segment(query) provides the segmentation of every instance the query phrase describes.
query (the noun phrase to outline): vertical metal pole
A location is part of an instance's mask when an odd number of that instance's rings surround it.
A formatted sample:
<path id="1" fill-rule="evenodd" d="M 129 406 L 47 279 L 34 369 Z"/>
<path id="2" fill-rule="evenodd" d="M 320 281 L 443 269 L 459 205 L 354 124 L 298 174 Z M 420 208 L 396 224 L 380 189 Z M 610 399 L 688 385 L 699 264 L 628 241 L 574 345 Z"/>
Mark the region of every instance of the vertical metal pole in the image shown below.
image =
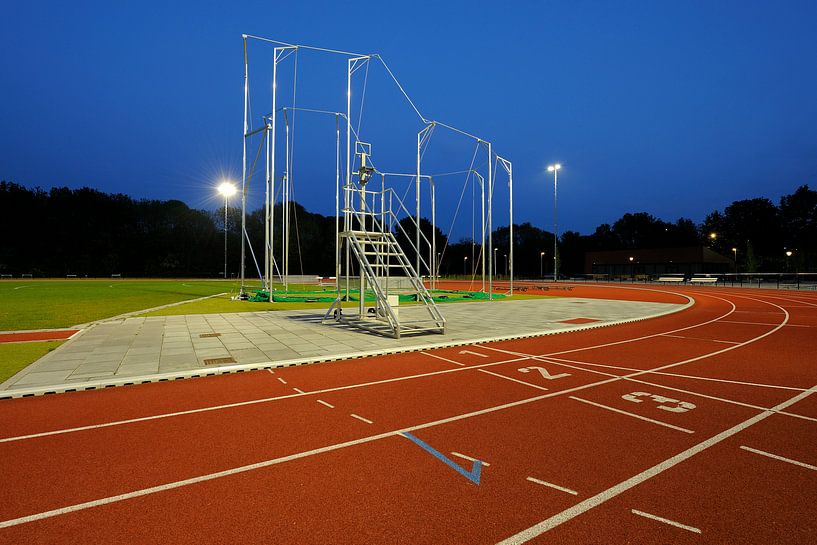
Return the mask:
<path id="1" fill-rule="evenodd" d="M 431 274 L 431 289 L 436 288 L 436 215 L 435 192 L 435 188 L 433 178 L 429 177 L 430 188 L 431 192 L 431 205 L 432 227 L 430 246 L 430 250 L 429 263 L 431 267 L 430 276 Z"/>
<path id="2" fill-rule="evenodd" d="M 264 272 L 263 287 L 271 291 L 270 264 L 269 255 L 270 257 L 270 204 L 269 202 L 271 190 L 270 186 L 271 184 L 270 171 L 271 167 L 270 162 L 270 124 L 265 120 L 266 127 L 265 132 L 266 146 L 265 161 L 266 165 L 265 172 L 265 231 Z"/>
<path id="3" fill-rule="evenodd" d="M 275 182 L 276 178 L 275 173 L 276 136 L 277 104 L 277 66 L 279 58 L 279 48 L 274 48 L 273 66 L 271 127 L 270 164 L 271 162 L 270 175 L 270 191 L 269 208 L 270 212 L 268 220 L 269 224 L 269 254 L 268 258 L 270 275 L 269 280 L 269 289 L 272 290 L 272 281 L 274 256 L 275 222 L 274 216 L 275 196 Z"/>
<path id="4" fill-rule="evenodd" d="M 285 110 L 286 138 L 286 144 L 285 149 L 286 153 L 285 168 L 286 175 L 285 175 L 283 191 L 283 205 L 284 203 L 283 218 L 284 221 L 283 228 L 284 243 L 283 248 L 284 290 L 288 291 L 289 240 L 290 236 L 289 227 L 290 205 L 289 200 L 290 178 L 290 134 L 288 118 Z"/>
<path id="5" fill-rule="evenodd" d="M 493 186 L 493 178 L 491 165 L 492 151 L 492 146 L 490 142 L 487 143 L 488 157 L 488 214 L 489 248 L 489 253 L 493 250 L 492 233 L 492 208 Z M 493 290 L 493 275 L 496 263 L 489 267 L 489 300 L 492 300 Z"/>
<path id="6" fill-rule="evenodd" d="M 420 187 L 421 165 L 421 137 L 427 129 L 427 127 L 417 135 L 417 173 L 415 186 L 416 192 L 415 204 L 416 224 L 415 243 L 416 257 L 415 261 L 416 267 L 416 274 L 421 277 L 420 264 Z"/>
<path id="7" fill-rule="evenodd" d="M 477 173 L 475 174 L 479 177 L 481 188 L 481 252 L 482 256 L 481 261 L 482 283 L 481 289 L 484 294 L 485 288 L 486 273 L 485 266 L 486 262 L 485 233 L 486 229 L 485 220 L 485 182 L 483 177 Z"/>
<path id="8" fill-rule="evenodd" d="M 557 211 L 557 183 L 558 169 L 554 167 L 554 282 L 558 282 L 558 251 L 557 246 L 558 234 Z"/>
<path id="9" fill-rule="evenodd" d="M 336 188 L 335 203 L 336 207 L 335 230 L 335 276 L 337 297 L 340 297 L 340 269 L 341 271 L 340 256 L 339 214 L 340 174 L 340 142 L 339 115 L 336 113 Z"/>
<path id="10" fill-rule="evenodd" d="M 227 280 L 227 238 L 228 232 L 227 228 L 228 212 L 228 198 L 225 194 L 224 220 L 224 279 Z"/>
<path id="11" fill-rule="evenodd" d="M 246 195 L 247 173 L 247 143 L 248 121 L 249 88 L 248 77 L 248 62 L 247 39 L 246 34 L 243 37 L 244 61 L 244 110 L 243 133 L 243 150 L 242 173 L 242 214 L 240 238 L 241 242 L 240 277 L 241 279 L 239 297 L 245 293 L 245 237 L 244 239 L 246 216 Z"/>
<path id="12" fill-rule="evenodd" d="M 509 178 L 509 205 L 510 227 L 510 249 L 509 253 L 510 265 L 510 295 L 513 295 L 514 267 L 514 241 L 513 230 L 514 226 L 513 213 L 513 185 L 512 164 L 503 159 L 503 164 L 505 165 Z"/>
<path id="13" fill-rule="evenodd" d="M 344 202 L 345 206 L 344 225 L 344 229 L 347 231 L 351 230 L 350 212 L 351 201 L 350 197 L 351 179 L 351 128 L 350 124 L 351 114 L 351 82 L 352 70 L 354 63 L 353 59 L 348 59 L 347 64 L 347 79 L 346 138 L 346 179 L 344 189 Z M 346 300 L 349 301 L 350 291 L 349 287 L 350 257 L 350 248 L 349 241 L 347 238 L 346 245 Z"/>

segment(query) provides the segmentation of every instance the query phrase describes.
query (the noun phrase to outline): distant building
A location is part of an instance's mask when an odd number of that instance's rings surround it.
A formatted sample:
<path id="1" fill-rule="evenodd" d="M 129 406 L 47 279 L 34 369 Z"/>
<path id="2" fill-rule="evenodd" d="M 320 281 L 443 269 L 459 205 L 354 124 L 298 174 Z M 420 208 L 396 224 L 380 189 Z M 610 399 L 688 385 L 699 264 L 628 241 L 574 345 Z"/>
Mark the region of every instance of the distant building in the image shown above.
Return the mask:
<path id="1" fill-rule="evenodd" d="M 585 253 L 585 274 L 602 274 L 616 276 L 682 274 L 689 276 L 696 274 L 714 274 L 730 272 L 734 267 L 733 260 L 717 253 L 705 246 L 693 246 L 695 247 L 641 249 L 589 252 Z"/>

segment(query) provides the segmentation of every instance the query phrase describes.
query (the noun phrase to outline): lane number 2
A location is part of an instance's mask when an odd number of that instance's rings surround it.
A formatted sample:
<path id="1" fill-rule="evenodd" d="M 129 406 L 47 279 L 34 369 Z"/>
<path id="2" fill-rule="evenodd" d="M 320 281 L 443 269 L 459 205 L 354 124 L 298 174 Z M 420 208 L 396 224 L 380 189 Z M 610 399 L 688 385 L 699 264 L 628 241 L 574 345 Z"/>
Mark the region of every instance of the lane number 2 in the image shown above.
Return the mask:
<path id="1" fill-rule="evenodd" d="M 697 405 L 687 402 L 665 397 L 657 394 L 651 394 L 647 392 L 633 392 L 628 394 L 623 395 L 622 398 L 633 403 L 642 403 L 645 398 L 650 400 L 658 404 L 657 409 L 675 413 L 682 413 L 694 409 Z"/>

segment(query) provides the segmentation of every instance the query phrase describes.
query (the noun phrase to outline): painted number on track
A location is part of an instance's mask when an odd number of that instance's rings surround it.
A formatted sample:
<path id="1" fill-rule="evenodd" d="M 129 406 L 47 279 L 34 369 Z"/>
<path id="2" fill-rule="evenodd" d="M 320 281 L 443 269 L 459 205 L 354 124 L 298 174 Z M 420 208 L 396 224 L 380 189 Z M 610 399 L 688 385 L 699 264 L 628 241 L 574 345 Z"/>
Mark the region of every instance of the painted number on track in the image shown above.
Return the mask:
<path id="1" fill-rule="evenodd" d="M 640 403 L 644 401 L 642 398 L 648 399 L 658 404 L 657 409 L 675 413 L 683 413 L 693 409 L 697 406 L 691 403 L 670 398 L 655 394 L 651 394 L 647 392 L 634 392 L 623 395 L 622 398 L 633 403 Z"/>
<path id="2" fill-rule="evenodd" d="M 518 369 L 519 372 L 526 373 L 533 371 L 538 371 L 542 376 L 544 378 L 548 380 L 554 380 L 570 376 L 572 376 L 568 373 L 563 373 L 555 375 L 551 375 L 547 370 L 541 367 L 535 366 L 533 367 L 526 367 Z"/>

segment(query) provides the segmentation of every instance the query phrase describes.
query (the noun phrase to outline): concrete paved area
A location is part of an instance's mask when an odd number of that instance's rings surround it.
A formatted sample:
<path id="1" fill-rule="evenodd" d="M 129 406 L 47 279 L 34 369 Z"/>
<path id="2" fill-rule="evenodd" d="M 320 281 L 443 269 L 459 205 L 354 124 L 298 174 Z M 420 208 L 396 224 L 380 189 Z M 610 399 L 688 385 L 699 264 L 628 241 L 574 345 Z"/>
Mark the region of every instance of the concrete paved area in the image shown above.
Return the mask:
<path id="1" fill-rule="evenodd" d="M 321 324 L 323 311 L 312 310 L 123 318 L 95 324 L 0 385 L 0 397 L 95 387 L 233 371 L 243 368 L 261 368 L 428 348 L 545 334 L 635 320 L 680 310 L 686 305 L 573 298 L 547 298 L 526 300 L 446 304 L 441 307 L 447 322 L 447 333 L 415 336 L 396 339 L 382 337 L 340 324 Z"/>

